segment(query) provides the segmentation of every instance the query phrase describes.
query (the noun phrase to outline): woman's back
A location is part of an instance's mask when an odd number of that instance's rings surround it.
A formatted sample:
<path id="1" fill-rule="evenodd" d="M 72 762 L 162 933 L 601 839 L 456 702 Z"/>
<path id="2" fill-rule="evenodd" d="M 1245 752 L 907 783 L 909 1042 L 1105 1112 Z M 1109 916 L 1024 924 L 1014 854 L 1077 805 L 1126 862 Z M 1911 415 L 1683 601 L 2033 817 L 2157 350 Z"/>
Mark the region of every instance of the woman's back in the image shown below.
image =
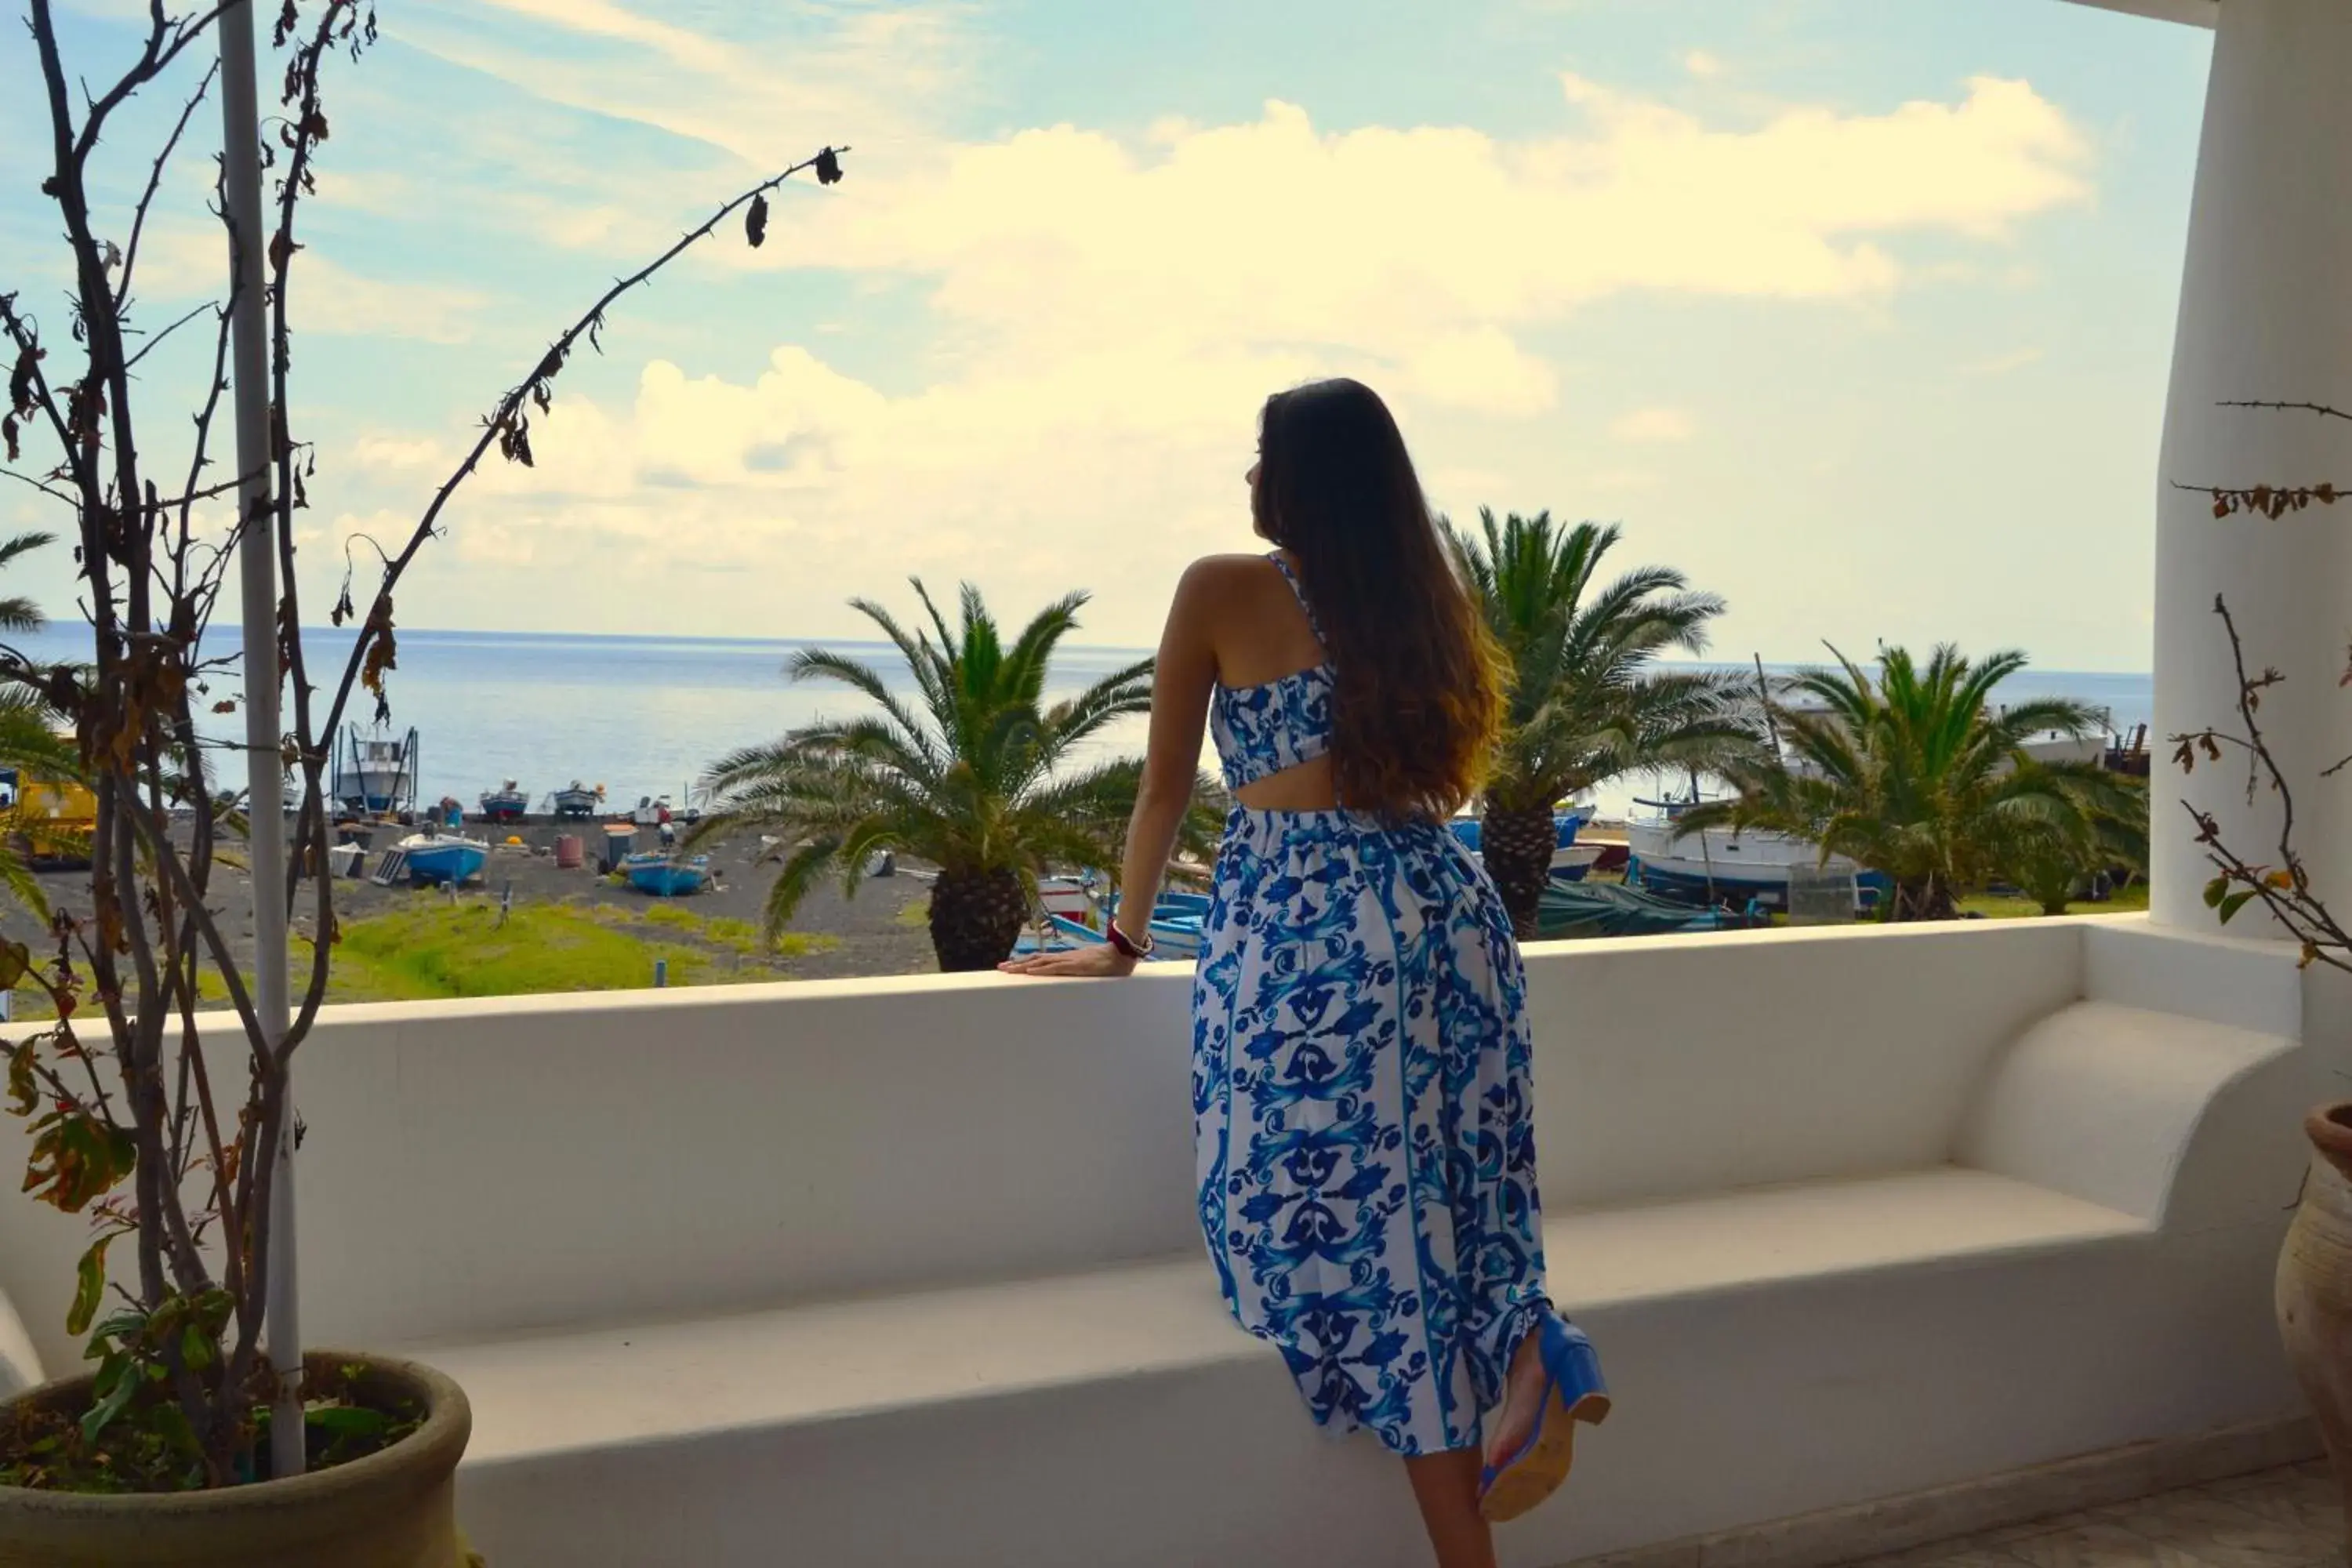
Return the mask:
<path id="1" fill-rule="evenodd" d="M 1213 624 L 1204 629 L 1218 668 L 1209 721 L 1227 786 L 1243 805 L 1261 810 L 1320 810 L 1337 805 L 1328 754 L 1332 739 L 1334 675 L 1293 566 L 1278 552 L 1262 557 L 1225 557 L 1202 564 L 1216 573 L 1218 592 L 1202 601 Z"/>

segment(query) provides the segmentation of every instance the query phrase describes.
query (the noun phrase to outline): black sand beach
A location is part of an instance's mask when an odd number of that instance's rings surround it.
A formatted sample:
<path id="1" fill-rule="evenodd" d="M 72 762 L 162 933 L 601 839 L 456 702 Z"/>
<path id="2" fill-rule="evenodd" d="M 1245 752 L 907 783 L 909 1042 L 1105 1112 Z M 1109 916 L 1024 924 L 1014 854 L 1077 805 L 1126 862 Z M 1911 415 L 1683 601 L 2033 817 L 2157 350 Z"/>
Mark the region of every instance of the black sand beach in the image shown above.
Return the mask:
<path id="1" fill-rule="evenodd" d="M 866 879 L 854 900 L 844 900 L 836 883 L 819 887 L 804 900 L 789 931 L 815 940 L 787 954 L 746 952 L 753 944 L 737 921 L 757 928 L 779 868 L 757 835 L 716 837 L 696 847 L 709 856 L 712 878 L 701 893 L 667 901 L 652 898 L 597 871 L 604 824 L 539 817 L 508 825 L 467 821 L 463 836 L 490 842 L 493 850 L 479 879 L 459 891 L 458 900 L 496 904 L 510 893 L 517 910 L 538 905 L 588 909 L 623 919 L 667 902 L 697 920 L 663 925 L 662 937 L 705 949 L 737 979 L 805 979 L 932 972 L 936 965 L 922 918 L 929 885 L 919 872 Z M 333 883 L 334 913 L 345 931 L 373 917 L 418 909 L 421 901 L 450 901 L 447 889 L 378 886 L 364 878 L 340 877 Z M 242 864 L 222 864 L 215 869 L 210 901 L 227 941 L 242 949 L 252 942 L 250 880 Z M 81 914 L 90 908 L 89 869 L 40 869 L 37 876 L 54 907 Z M 11 900 L 0 900 L 0 933 L 44 947 L 37 921 Z M 580 868 L 559 868 L 554 846 L 563 834 L 582 838 L 584 862 Z M 377 825 L 365 865 L 372 871 L 377 853 L 415 829 Z M 308 895 L 298 901 L 294 930 L 307 938 L 315 924 Z M 655 828 L 637 829 L 634 847 L 651 850 L 660 845 Z M 219 853 L 242 862 L 242 843 L 226 841 Z M 715 924 L 727 931 L 726 941 L 707 941 L 698 933 Z"/>

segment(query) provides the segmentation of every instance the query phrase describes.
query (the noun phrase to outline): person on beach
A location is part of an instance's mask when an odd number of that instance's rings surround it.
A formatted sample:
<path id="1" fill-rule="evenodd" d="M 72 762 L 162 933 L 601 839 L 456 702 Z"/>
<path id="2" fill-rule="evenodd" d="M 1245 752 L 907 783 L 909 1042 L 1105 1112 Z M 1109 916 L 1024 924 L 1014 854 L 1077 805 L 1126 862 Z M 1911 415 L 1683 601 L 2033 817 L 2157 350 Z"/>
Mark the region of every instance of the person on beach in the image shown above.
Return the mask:
<path id="1" fill-rule="evenodd" d="M 1235 801 L 1217 859 L 1192 995 L 1192 1084 L 1199 1215 L 1227 1305 L 1242 1327 L 1278 1347 L 1314 1419 L 1334 1434 L 1366 1429 L 1402 1458 L 1440 1568 L 1493 1568 L 1491 1522 L 1515 1517 L 1549 1497 L 1569 1473 L 1575 1425 L 1603 1418 L 1610 1406 L 1591 1343 L 1550 1305 L 1544 1274 L 1523 967 L 1496 889 L 1445 825 L 1475 790 L 1501 722 L 1499 656 L 1452 563 L 1391 412 L 1367 386 L 1334 379 L 1275 395 L 1261 411 L 1258 460 L 1247 472 L 1254 521 L 1272 553 L 1201 559 L 1180 580 L 1159 648 L 1145 773 L 1127 837 L 1120 910 L 1102 944 L 1013 960 L 1004 969 L 1031 976 L 1123 976 L 1151 949 L 1147 922 L 1190 799 L 1205 723 Z"/>

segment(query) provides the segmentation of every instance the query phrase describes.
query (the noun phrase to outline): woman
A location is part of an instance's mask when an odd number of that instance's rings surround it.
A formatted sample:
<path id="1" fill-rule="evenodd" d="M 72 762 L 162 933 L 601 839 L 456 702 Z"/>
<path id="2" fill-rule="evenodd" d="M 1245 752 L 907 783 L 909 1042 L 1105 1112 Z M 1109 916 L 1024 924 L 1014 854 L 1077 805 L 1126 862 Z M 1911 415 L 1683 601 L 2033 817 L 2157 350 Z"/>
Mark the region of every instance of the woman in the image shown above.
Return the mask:
<path id="1" fill-rule="evenodd" d="M 1279 1346 L 1316 1421 L 1339 1433 L 1365 1427 L 1402 1458 L 1441 1568 L 1492 1568 L 1490 1521 L 1531 1509 L 1565 1478 L 1575 1421 L 1599 1421 L 1609 1406 L 1588 1342 L 1553 1312 L 1544 1285 L 1522 968 L 1499 895 L 1444 823 L 1471 795 L 1500 721 L 1496 653 L 1452 565 L 1392 416 L 1370 388 L 1339 379 L 1275 395 L 1262 411 L 1259 460 L 1248 472 L 1255 525 L 1274 553 L 1202 559 L 1181 580 L 1158 656 L 1147 763 L 1122 868 L 1125 909 L 1149 910 L 1161 884 L 1209 722 L 1237 806 L 1227 822 L 1193 994 L 1193 1092 L 1200 1217 L 1229 1306 L 1243 1327 Z M 1145 921 L 1110 922 L 1107 944 L 1009 963 L 1017 974 L 1126 975 L 1150 946 Z"/>

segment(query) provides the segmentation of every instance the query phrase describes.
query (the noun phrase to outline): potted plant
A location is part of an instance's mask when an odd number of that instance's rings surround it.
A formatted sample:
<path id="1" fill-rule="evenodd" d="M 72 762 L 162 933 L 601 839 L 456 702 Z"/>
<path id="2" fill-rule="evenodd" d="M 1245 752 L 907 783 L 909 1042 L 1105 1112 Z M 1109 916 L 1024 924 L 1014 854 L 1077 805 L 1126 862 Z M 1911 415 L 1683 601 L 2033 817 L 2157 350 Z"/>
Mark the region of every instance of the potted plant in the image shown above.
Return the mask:
<path id="1" fill-rule="evenodd" d="M 292 528 L 318 460 L 293 421 L 288 300 L 303 243 L 299 223 L 329 131 L 321 78 L 375 41 L 374 8 L 362 0 L 280 0 L 271 43 L 282 84 L 268 153 L 231 137 L 215 205 L 227 232 L 226 298 L 173 322 L 147 321 L 136 291 L 149 214 L 206 98 L 251 85 L 248 0 L 174 17 L 152 0 L 142 47 L 118 77 L 84 76 L 63 58 L 52 0 L 29 0 L 28 26 L 52 133 L 47 179 L 69 255 L 70 331 L 52 330 L 17 292 L 0 292 L 7 388 L 0 426 L 9 478 L 46 493 L 69 516 L 89 637 L 83 658 L 47 662 L 0 645 L 0 692 L 36 699 L 71 731 L 76 764 L 95 802 L 87 910 L 57 912 L 39 947 L 0 942 L 0 984 L 44 996 L 55 1017 L 5 1043 L 5 1103 L 30 1129 L 26 1192 L 93 1225 L 66 1327 L 88 1344 L 89 1371 L 0 1406 L 0 1564 L 146 1563 L 446 1568 L 458 1561 L 451 1479 L 468 1429 L 463 1394 L 429 1370 L 361 1352 L 295 1352 L 271 1282 L 288 1242 L 278 1182 L 298 1136 L 289 1071 L 325 997 L 336 924 L 329 858 L 329 743 L 362 692 L 383 715 L 395 658 L 394 592 L 457 490 L 489 453 L 529 465 L 530 425 L 582 339 L 595 347 L 609 306 L 740 210 L 751 245 L 764 237 L 769 193 L 804 169 L 828 185 L 841 177 L 834 148 L 761 182 L 596 300 L 485 416 L 479 435 L 357 601 L 349 565 L 332 619 L 358 627 L 339 673 L 315 668 L 305 638 Z M 130 210 L 103 207 L 91 173 L 121 107 L 151 87 L 187 93 Z M 240 838 L 253 845 L 260 952 L 299 903 L 311 930 L 293 995 L 280 958 L 236 951 L 215 912 Z M 135 418 L 160 354 L 190 354 L 203 386 L 188 449 L 164 457 L 171 421 Z M 203 638 L 233 565 L 272 607 L 244 674 Z M 257 771 L 249 822 L 216 785 L 210 720 L 244 706 L 250 750 L 280 764 Z M 238 458 L 222 459 L 235 364 L 253 367 L 242 384 Z M 226 998 L 231 1027 L 199 1028 L 211 993 Z M 284 817 L 268 797 L 288 784 L 299 806 Z M 236 498 L 226 538 L 205 524 Z M 282 880 L 267 851 L 286 839 Z"/>

